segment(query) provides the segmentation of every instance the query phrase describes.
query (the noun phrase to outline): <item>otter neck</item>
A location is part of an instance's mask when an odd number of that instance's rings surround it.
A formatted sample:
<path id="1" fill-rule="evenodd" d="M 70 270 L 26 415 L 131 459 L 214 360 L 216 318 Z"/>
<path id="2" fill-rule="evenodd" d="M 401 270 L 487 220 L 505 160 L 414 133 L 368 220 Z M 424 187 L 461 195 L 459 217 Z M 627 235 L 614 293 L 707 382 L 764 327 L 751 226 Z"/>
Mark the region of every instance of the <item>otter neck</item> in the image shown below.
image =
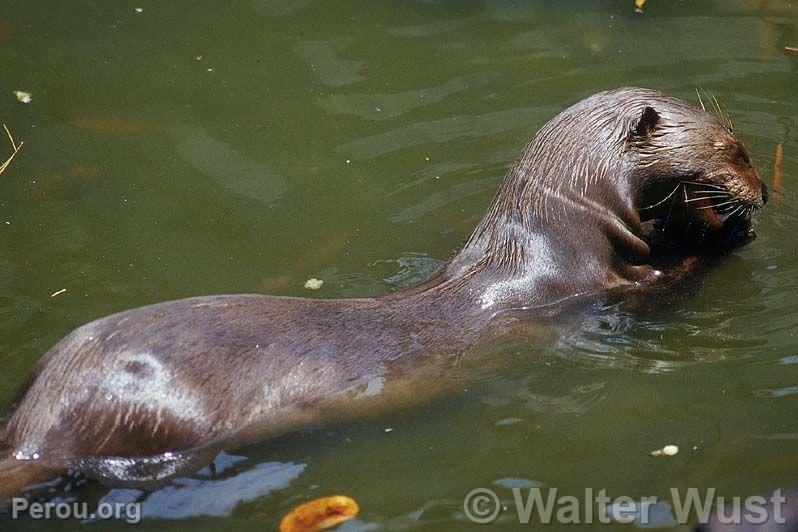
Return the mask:
<path id="1" fill-rule="evenodd" d="M 623 141 L 609 142 L 607 138 L 593 146 L 585 146 L 582 153 L 566 152 L 542 130 L 530 143 L 507 173 L 487 213 L 464 246 L 445 267 L 444 279 L 458 282 L 483 308 L 530 307 L 549 305 L 573 296 L 639 281 L 640 267 L 648 262 L 649 250 L 642 238 L 642 225 L 634 204 L 635 192 L 628 177 L 631 173 L 623 156 Z"/>

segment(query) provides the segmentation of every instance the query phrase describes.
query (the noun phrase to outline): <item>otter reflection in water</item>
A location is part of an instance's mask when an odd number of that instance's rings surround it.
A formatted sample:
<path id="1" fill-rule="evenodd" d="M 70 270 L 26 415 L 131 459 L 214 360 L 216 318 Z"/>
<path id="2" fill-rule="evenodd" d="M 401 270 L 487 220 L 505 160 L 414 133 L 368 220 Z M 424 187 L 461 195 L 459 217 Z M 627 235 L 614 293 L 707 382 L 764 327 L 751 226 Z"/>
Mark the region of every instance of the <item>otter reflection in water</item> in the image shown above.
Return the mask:
<path id="1" fill-rule="evenodd" d="M 197 297 L 130 310 L 79 327 L 45 354 L 9 414 L 1 436 L 5 447 L 0 465 L 0 492 L 6 497 L 70 469 L 112 485 L 145 486 L 191 472 L 210 462 L 216 453 L 318 423 L 378 413 L 430 397 L 443 386 L 439 377 L 455 370 L 455 362 L 488 334 L 496 317 L 511 310 L 541 317 L 559 313 L 574 302 L 611 290 L 636 290 L 677 282 L 693 268 L 701 255 L 726 251 L 751 240 L 751 213 L 766 202 L 766 190 L 743 148 L 723 121 L 699 108 L 651 89 L 625 88 L 595 94 L 560 113 L 541 128 L 507 172 L 487 212 L 463 247 L 427 281 L 422 284 L 375 299 L 324 300 L 247 295 Z"/>

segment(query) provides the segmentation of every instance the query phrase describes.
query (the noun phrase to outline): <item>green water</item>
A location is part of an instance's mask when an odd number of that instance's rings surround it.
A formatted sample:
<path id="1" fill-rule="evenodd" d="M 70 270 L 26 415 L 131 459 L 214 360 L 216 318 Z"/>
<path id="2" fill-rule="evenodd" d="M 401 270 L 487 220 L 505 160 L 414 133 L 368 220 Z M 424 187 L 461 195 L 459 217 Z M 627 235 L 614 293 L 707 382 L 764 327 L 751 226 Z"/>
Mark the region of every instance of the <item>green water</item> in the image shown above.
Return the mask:
<path id="1" fill-rule="evenodd" d="M 359 424 L 293 435 L 243 451 L 228 480 L 249 473 L 268 484 L 273 466 L 294 472 L 223 515 L 143 520 L 138 530 L 274 529 L 281 515 L 305 499 L 340 492 L 359 500 L 362 515 L 344 529 L 456 531 L 475 528 L 463 515 L 462 498 L 475 487 L 491 487 L 511 509 L 486 530 L 533 529 L 516 523 L 512 493 L 494 482 L 514 476 L 580 496 L 584 487 L 605 488 L 612 495 L 669 497 L 669 488 L 714 487 L 728 495 L 747 495 L 798 484 L 798 382 L 796 212 L 798 201 L 798 55 L 783 48 L 798 45 L 798 6 L 793 1 L 648 1 L 644 15 L 635 14 L 632 1 L 538 2 L 502 0 L 154 2 L 4 2 L 0 11 L 0 118 L 26 145 L 0 179 L 0 401 L 7 404 L 41 354 L 74 327 L 118 310 L 186 296 L 222 293 L 308 294 L 302 286 L 310 276 L 326 281 L 315 297 L 369 296 L 383 293 L 422 276 L 467 236 L 481 216 L 508 164 L 539 127 L 562 108 L 596 91 L 623 85 L 649 86 L 694 101 L 697 86 L 713 92 L 727 109 L 766 183 L 772 181 L 776 144 L 783 143 L 783 189 L 757 218 L 758 239 L 715 268 L 696 290 L 642 312 L 616 311 L 589 317 L 554 349 L 506 345 L 515 362 L 462 391 L 418 410 Z M 25 520 L 1 525 L 33 530 L 70 529 L 91 525 Z M 649 452 L 668 443 L 678 444 L 682 451 L 673 458 L 651 459 Z M 80 499 L 101 496 L 106 491 L 90 485 L 77 492 Z M 12 93 L 19 89 L 33 93 L 32 103 L 23 106 Z M 215 497 L 198 489 L 193 499 L 199 507 Z M 101 524 L 119 530 L 125 523 Z"/>

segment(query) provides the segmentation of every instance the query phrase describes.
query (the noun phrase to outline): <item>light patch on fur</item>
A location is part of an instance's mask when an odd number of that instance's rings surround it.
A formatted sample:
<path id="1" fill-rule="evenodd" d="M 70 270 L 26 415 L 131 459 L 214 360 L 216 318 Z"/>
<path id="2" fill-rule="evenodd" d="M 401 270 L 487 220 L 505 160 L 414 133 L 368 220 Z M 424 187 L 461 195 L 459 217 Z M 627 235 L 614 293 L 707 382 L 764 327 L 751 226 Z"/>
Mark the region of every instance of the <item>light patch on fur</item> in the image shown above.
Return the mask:
<path id="1" fill-rule="evenodd" d="M 357 394 L 356 398 L 372 397 L 380 394 L 384 388 L 385 382 L 384 377 L 376 377 L 368 381 L 365 388 Z"/>
<path id="2" fill-rule="evenodd" d="M 147 352 L 135 352 L 123 351 L 111 360 L 106 362 L 101 369 L 89 369 L 84 376 L 84 391 L 78 394 L 75 403 L 87 401 L 111 403 L 109 411 L 115 414 L 114 426 L 127 425 L 135 421 L 144 419 L 152 423 L 150 431 L 154 434 L 161 428 L 166 416 L 193 423 L 206 417 L 200 398 L 194 391 L 180 384 L 181 380 L 171 369 L 155 356 Z M 130 364 L 138 368 L 135 372 L 130 370 Z M 142 416 L 142 411 L 149 415 Z"/>
<path id="3" fill-rule="evenodd" d="M 178 385 L 181 380 L 155 356 L 147 352 L 135 353 L 123 352 L 116 358 L 113 370 L 104 376 L 102 380 L 102 385 L 108 393 L 116 393 L 126 401 L 139 403 L 146 408 L 151 408 L 159 405 L 178 418 L 192 418 L 202 415 L 199 398 L 195 394 Z M 140 364 L 143 375 L 138 375 L 124 368 L 129 363 Z"/>
<path id="4" fill-rule="evenodd" d="M 519 294 L 528 294 L 534 290 L 534 286 L 540 282 L 540 279 L 557 275 L 557 263 L 545 236 L 533 233 L 527 239 L 525 246 L 528 262 L 533 268 L 519 277 L 501 281 L 489 285 L 481 295 L 480 302 L 482 309 L 488 309 Z"/>

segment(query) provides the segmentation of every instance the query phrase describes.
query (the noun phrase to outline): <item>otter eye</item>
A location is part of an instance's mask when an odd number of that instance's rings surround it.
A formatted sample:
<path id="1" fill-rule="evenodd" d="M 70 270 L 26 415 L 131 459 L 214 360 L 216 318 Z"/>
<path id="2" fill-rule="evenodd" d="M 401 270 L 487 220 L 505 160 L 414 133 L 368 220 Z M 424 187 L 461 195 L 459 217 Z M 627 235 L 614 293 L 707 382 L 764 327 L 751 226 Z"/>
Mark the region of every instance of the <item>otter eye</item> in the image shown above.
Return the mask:
<path id="1" fill-rule="evenodd" d="M 743 164 L 747 166 L 751 166 L 751 161 L 748 154 L 747 153 L 744 149 L 740 149 L 738 152 L 738 158 Z"/>

